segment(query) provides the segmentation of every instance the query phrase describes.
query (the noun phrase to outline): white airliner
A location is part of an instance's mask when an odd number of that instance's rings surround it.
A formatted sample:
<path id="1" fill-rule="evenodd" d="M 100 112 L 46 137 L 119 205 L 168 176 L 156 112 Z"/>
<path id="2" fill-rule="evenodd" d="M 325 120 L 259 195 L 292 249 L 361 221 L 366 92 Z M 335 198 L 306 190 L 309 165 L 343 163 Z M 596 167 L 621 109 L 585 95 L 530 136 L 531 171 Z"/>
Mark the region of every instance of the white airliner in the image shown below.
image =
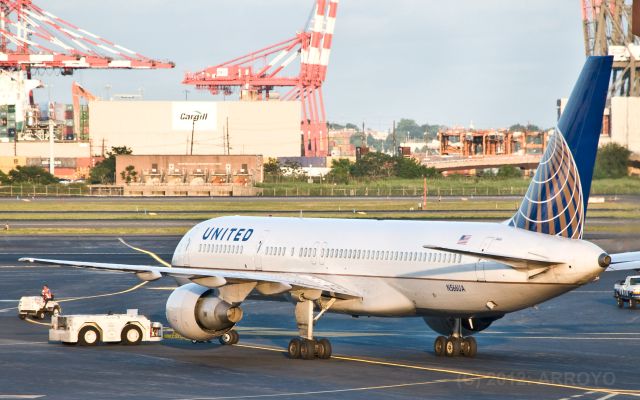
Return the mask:
<path id="1" fill-rule="evenodd" d="M 295 316 L 300 336 L 289 341 L 288 352 L 292 358 L 329 358 L 332 344 L 326 339 L 316 339 L 313 332 L 314 323 L 327 311 L 359 316 L 413 317 L 421 315 L 429 326 L 442 335 L 435 340 L 434 351 L 438 355 L 474 357 L 478 348 L 472 336 L 506 314 L 530 307 L 591 282 L 607 269 L 640 269 L 640 252 L 612 255 L 582 238 L 594 163 L 611 70 L 612 57 L 589 57 L 518 211 L 510 220 L 500 223 L 438 222 L 254 217 L 221 217 L 199 223 L 184 236 L 175 251 L 170 267 L 84 262 L 22 258 L 27 262 L 133 272 L 142 280 L 155 280 L 168 275 L 183 283 L 168 298 L 165 311 L 169 324 L 181 335 L 194 340 L 208 340 L 219 336 L 224 343 L 235 343 L 239 337 L 233 329 L 242 316 L 241 304 L 253 291 L 267 296 L 284 295 L 295 303 Z"/>

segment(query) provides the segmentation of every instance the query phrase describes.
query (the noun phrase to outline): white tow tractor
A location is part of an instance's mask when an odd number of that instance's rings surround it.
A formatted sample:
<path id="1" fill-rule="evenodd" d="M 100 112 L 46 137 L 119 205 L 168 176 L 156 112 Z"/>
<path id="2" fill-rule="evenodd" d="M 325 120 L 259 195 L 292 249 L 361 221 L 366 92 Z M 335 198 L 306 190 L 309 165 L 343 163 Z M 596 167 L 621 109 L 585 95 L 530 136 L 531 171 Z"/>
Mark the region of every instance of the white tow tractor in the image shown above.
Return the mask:
<path id="1" fill-rule="evenodd" d="M 41 296 L 24 296 L 20 298 L 18 308 L 18 315 L 20 319 L 24 319 L 29 316 L 38 318 L 39 319 L 44 319 L 46 315 L 58 316 L 62 311 L 62 309 L 56 301 L 50 300 L 46 302 Z"/>
<path id="2" fill-rule="evenodd" d="M 49 341 L 61 341 L 66 344 L 78 344 L 88 346 L 96 345 L 100 342 L 121 343 L 128 345 L 136 345 L 142 342 L 154 342 L 161 341 L 163 337 L 163 325 L 158 322 L 152 322 L 146 317 L 138 314 L 138 309 L 133 309 L 124 314 L 71 315 L 60 315 L 52 317 L 52 325 L 49 331 Z"/>

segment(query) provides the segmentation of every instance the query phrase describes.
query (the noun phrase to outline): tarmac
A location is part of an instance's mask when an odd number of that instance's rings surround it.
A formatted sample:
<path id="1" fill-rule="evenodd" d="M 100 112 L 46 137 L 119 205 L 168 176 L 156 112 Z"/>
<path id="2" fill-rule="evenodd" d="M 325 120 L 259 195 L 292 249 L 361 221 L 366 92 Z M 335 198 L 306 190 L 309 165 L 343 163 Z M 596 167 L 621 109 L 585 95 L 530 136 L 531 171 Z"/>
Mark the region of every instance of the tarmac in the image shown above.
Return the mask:
<path id="1" fill-rule="evenodd" d="M 175 285 L 169 278 L 139 286 L 140 282 L 130 274 L 64 268 L 21 265 L 15 260 L 23 256 L 147 264 L 156 264 L 150 257 L 123 246 L 114 236 L 84 236 L 6 237 L 0 240 L 0 399 L 44 398 L 57 399 L 155 398 L 160 399 L 315 399 L 338 398 L 361 399 L 407 399 L 426 398 L 449 399 L 570 399 L 599 400 L 640 398 L 638 359 L 640 352 L 640 310 L 618 309 L 611 295 L 614 281 L 624 278 L 625 273 L 604 273 L 599 281 L 529 309 L 507 315 L 477 336 L 479 351 L 477 358 L 438 358 L 431 348 L 436 335 L 420 318 L 355 318 L 327 313 L 316 325 L 316 335 L 331 339 L 334 354 L 331 360 L 290 360 L 286 355 L 287 342 L 296 334 L 292 303 L 250 300 L 243 305 L 245 317 L 237 327 L 241 342 L 234 346 L 166 339 L 160 343 L 129 347 L 117 344 L 82 347 L 47 342 L 47 325 L 17 319 L 17 300 L 24 295 L 36 295 L 45 281 L 53 290 L 57 299 L 73 298 L 61 303 L 65 314 L 120 312 L 135 308 L 155 321 L 166 323 L 164 312 L 166 299 Z M 153 251 L 168 261 L 179 238 L 166 236 L 125 237 L 131 245 Z M 609 251 L 640 250 L 639 237 L 599 234 L 592 239 Z"/>

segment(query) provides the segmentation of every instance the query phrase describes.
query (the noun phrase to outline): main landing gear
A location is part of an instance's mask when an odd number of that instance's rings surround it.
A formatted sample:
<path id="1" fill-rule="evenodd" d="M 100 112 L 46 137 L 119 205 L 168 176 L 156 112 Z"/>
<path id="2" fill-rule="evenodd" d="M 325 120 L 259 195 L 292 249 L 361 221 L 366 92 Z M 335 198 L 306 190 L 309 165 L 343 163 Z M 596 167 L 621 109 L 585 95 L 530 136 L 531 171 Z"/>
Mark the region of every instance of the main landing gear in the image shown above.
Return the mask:
<path id="1" fill-rule="evenodd" d="M 295 338 L 290 341 L 288 347 L 288 354 L 290 358 L 310 360 L 315 358 L 322 359 L 330 359 L 332 352 L 332 347 L 330 342 L 327 338 L 317 339 L 313 337 L 313 325 L 333 303 L 335 299 L 330 300 L 318 315 L 314 319 L 313 312 L 313 301 L 302 298 L 296 303 L 295 310 L 295 316 L 300 338 Z"/>
<path id="2" fill-rule="evenodd" d="M 471 336 L 467 337 L 462 337 L 462 327 L 460 318 L 456 318 L 455 322 L 454 331 L 449 337 L 439 336 L 436 339 L 434 343 L 434 351 L 437 356 L 442 356 L 455 357 L 460 355 L 471 358 L 476 356 L 477 352 L 477 343 L 474 337 Z"/>

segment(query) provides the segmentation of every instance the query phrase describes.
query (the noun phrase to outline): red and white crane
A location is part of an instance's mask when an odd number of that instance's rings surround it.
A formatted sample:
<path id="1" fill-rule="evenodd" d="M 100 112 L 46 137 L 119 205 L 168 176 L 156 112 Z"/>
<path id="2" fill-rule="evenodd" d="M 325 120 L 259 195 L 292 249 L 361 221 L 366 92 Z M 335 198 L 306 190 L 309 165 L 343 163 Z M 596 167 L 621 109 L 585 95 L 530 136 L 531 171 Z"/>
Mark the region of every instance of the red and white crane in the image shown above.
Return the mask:
<path id="1" fill-rule="evenodd" d="M 300 100 L 302 108 L 301 129 L 305 156 L 328 156 L 327 124 L 322 89 L 327 74 L 339 0 L 315 0 L 315 7 L 312 19 L 304 32 L 298 32 L 294 37 L 248 54 L 205 69 L 199 72 L 186 74 L 183 83 L 193 85 L 197 88 L 208 90 L 213 94 L 223 93 L 227 95 L 231 94 L 234 88 L 240 88 L 240 98 L 247 100 L 264 100 L 280 98 L 282 100 Z M 298 58 L 300 67 L 296 76 L 285 76 L 285 69 L 293 63 Z M 291 88 L 283 96 L 273 90 L 277 87 Z"/>
<path id="2" fill-rule="evenodd" d="M 19 123 L 26 121 L 25 114 L 38 112 L 32 94 L 32 89 L 43 86 L 39 80 L 31 79 L 33 70 L 59 70 L 62 75 L 71 75 L 76 69 L 148 69 L 173 68 L 175 63 L 155 60 L 108 40 L 60 18 L 34 4 L 32 0 L 0 0 L 0 105 L 15 105 L 15 112 L 20 132 L 24 132 L 25 127 Z"/>
<path id="3" fill-rule="evenodd" d="M 0 0 L 0 68 L 24 70 L 32 68 L 60 68 L 63 74 L 71 74 L 74 69 L 97 68 L 141 69 L 174 68 L 174 63 L 153 60 L 125 47 L 119 45 L 68 22 L 37 6 L 30 0 Z"/>

